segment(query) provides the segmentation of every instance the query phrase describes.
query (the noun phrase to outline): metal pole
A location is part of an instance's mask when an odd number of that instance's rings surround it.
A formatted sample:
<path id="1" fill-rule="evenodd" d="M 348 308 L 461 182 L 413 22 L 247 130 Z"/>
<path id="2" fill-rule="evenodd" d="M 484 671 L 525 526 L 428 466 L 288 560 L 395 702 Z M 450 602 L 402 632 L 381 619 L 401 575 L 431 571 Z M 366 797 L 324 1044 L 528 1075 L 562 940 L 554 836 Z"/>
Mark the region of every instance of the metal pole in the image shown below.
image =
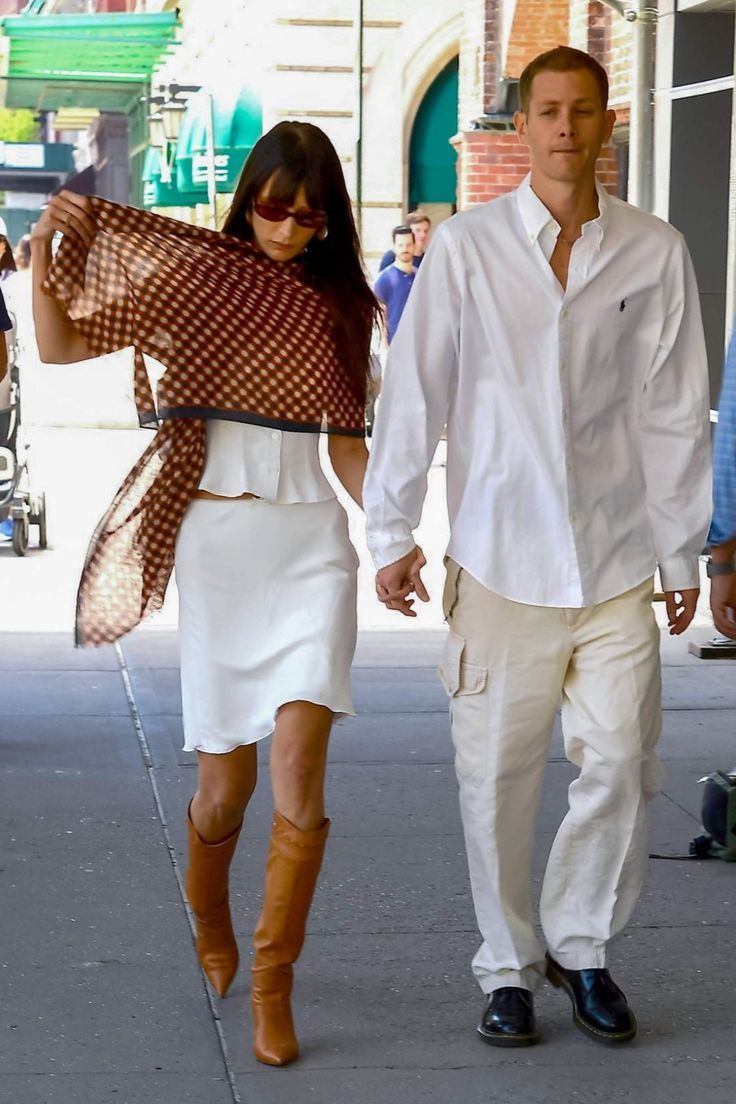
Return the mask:
<path id="1" fill-rule="evenodd" d="M 655 76 L 655 33 L 658 12 L 656 8 L 646 7 L 641 3 L 637 12 L 634 27 L 629 166 L 629 180 L 628 201 L 646 211 L 652 212 L 654 204 L 654 166 L 653 161 L 654 129 L 653 95 Z"/>
<path id="2" fill-rule="evenodd" d="M 355 154 L 355 188 L 356 222 L 359 237 L 362 237 L 362 150 L 363 128 L 363 69 L 364 47 L 364 0 L 357 0 L 357 9 L 355 19 L 356 40 L 355 45 L 355 103 L 356 125 Z"/>
<path id="3" fill-rule="evenodd" d="M 214 100 L 212 94 L 206 92 L 207 99 L 207 109 L 205 113 L 206 135 L 207 151 L 206 149 L 208 203 L 210 207 L 210 219 L 212 228 L 217 230 L 217 208 L 216 203 L 217 189 L 215 155 L 214 120 Z"/>
<path id="4" fill-rule="evenodd" d="M 731 149 L 729 191 L 729 213 L 726 297 L 726 344 L 728 345 L 732 332 L 736 315 L 736 88 L 733 95 L 732 114 Z M 734 45 L 734 72 L 736 72 L 736 35 Z"/>

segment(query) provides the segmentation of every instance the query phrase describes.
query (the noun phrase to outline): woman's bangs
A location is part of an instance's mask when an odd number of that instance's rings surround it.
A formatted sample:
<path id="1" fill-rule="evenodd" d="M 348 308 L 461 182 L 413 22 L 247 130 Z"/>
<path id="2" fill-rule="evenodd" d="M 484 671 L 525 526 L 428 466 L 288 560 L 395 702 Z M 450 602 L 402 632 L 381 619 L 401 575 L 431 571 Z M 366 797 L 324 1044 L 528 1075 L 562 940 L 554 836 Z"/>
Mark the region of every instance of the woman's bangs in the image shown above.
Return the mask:
<path id="1" fill-rule="evenodd" d="M 270 178 L 268 197 L 270 201 L 282 203 L 288 206 L 292 206 L 300 186 L 304 186 L 308 205 L 313 209 L 323 209 L 322 196 L 323 191 L 316 173 L 308 168 L 285 165 L 281 165 Z"/>

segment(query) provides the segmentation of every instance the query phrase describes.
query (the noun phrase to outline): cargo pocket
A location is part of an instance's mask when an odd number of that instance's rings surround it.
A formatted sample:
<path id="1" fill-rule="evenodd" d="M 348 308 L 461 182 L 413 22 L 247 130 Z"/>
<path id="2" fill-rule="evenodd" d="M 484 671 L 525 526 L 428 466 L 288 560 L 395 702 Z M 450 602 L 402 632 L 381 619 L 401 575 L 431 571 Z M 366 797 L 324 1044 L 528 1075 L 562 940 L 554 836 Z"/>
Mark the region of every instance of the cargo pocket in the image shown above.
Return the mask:
<path id="1" fill-rule="evenodd" d="M 455 768 L 459 781 L 478 782 L 485 778 L 487 767 L 488 732 L 487 727 L 487 698 L 485 692 L 488 679 L 488 668 L 464 662 L 465 640 L 453 631 L 449 630 L 442 660 L 438 668 L 439 677 L 450 699 L 450 713 L 452 737 L 455 748 Z"/>

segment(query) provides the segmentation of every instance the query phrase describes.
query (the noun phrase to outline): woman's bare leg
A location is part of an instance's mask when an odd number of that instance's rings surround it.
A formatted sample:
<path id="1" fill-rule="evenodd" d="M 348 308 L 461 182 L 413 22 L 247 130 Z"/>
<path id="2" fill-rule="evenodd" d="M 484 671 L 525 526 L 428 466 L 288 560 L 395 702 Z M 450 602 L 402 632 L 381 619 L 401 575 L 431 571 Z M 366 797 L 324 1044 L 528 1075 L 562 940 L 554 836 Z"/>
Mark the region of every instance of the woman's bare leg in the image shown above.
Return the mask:
<path id="1" fill-rule="evenodd" d="M 328 745 L 333 718 L 333 712 L 325 707 L 302 701 L 294 701 L 282 706 L 279 712 L 273 738 L 271 753 L 271 773 L 275 808 L 285 819 L 302 831 L 310 831 L 319 828 L 324 820 L 324 786 Z"/>
<path id="2" fill-rule="evenodd" d="M 257 777 L 257 753 L 256 744 L 248 744 L 225 754 L 198 753 L 199 766 L 198 787 L 191 804 L 190 813 L 195 828 L 205 842 L 214 843 L 223 839 L 241 825 L 247 805 L 255 788 Z"/>

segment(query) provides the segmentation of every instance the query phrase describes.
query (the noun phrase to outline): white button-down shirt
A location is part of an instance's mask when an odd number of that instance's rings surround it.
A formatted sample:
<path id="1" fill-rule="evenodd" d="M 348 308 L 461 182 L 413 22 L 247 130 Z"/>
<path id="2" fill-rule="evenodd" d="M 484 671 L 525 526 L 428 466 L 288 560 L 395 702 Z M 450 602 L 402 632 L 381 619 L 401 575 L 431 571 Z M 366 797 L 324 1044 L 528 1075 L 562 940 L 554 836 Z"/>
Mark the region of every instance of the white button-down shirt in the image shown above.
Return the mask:
<path id="1" fill-rule="evenodd" d="M 706 536 L 711 508 L 707 363 L 694 273 L 682 235 L 664 222 L 598 190 L 600 216 L 587 223 L 571 251 L 567 289 L 563 291 L 549 263 L 560 227 L 533 191 L 528 177 L 518 190 L 451 219 L 439 227 L 418 274 L 389 355 L 364 492 L 369 546 L 378 569 L 410 552 L 427 485 L 427 472 L 445 423 L 448 437 L 447 488 L 451 532 L 448 554 L 490 590 L 521 603 L 578 608 L 605 601 L 642 582 L 659 564 L 664 590 L 698 586 L 698 556 Z"/>

